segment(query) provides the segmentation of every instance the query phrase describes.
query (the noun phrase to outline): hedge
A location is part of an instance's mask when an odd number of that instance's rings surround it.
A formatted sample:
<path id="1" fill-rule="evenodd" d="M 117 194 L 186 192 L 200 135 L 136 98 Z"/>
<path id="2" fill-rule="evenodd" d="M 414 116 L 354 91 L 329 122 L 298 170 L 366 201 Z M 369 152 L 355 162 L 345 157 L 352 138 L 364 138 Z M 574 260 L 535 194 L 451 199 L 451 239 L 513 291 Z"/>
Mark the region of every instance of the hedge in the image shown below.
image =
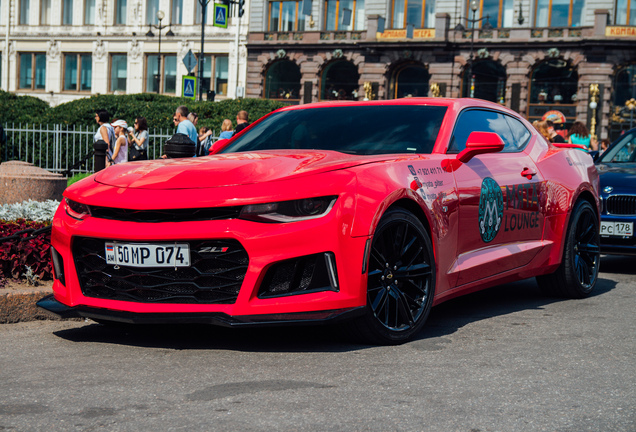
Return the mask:
<path id="1" fill-rule="evenodd" d="M 95 126 L 95 110 L 104 109 L 109 111 L 113 119 L 124 119 L 132 126 L 136 117 L 145 117 L 150 128 L 159 128 L 170 129 L 174 127 L 172 119 L 178 105 L 184 105 L 199 115 L 198 127 L 205 126 L 218 131 L 224 119 L 229 118 L 236 126 L 236 114 L 241 110 L 248 111 L 251 122 L 272 111 L 286 105 L 279 101 L 256 99 L 225 100 L 217 102 L 197 102 L 184 98 L 146 93 L 127 95 L 96 95 L 61 104 L 52 108 L 45 102 L 32 96 L 18 96 L 0 90 L 0 104 L 3 108 L 0 113 L 0 124 L 8 122 L 50 125 L 58 124 L 79 126 L 91 128 Z"/>

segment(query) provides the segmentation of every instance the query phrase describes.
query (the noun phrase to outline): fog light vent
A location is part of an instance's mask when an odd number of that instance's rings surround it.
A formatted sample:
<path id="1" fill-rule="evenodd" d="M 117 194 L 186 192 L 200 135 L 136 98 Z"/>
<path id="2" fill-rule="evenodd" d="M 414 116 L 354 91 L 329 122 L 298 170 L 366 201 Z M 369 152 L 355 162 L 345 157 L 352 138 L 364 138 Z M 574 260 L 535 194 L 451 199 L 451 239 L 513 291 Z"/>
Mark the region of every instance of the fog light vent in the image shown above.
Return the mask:
<path id="1" fill-rule="evenodd" d="M 52 258 L 55 276 L 64 286 L 66 285 L 65 280 L 64 268 L 64 264 L 62 256 L 52 247 L 50 249 Z"/>
<path id="2" fill-rule="evenodd" d="M 259 289 L 258 298 L 264 298 L 285 296 L 325 291 L 338 291 L 338 280 L 334 253 L 326 252 L 282 261 L 271 266 L 268 270 Z"/>

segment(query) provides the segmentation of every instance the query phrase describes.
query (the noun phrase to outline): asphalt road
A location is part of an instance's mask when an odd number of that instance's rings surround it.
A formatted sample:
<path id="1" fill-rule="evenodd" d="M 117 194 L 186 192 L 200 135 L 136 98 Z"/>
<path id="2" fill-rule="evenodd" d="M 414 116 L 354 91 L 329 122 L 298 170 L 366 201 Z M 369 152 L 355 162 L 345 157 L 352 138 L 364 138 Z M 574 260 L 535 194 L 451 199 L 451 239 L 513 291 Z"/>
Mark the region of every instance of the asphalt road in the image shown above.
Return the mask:
<path id="1" fill-rule="evenodd" d="M 533 280 L 504 285 L 434 307 L 427 326 L 416 341 L 396 347 L 380 347 L 351 344 L 335 327 L 229 330 L 202 326 L 154 327 L 131 331 L 105 327 L 91 322 L 61 322 L 49 321 L 0 325 L 0 430 L 39 431 L 97 430 L 120 431 L 224 430 L 249 431 L 547 431 L 598 432 L 636 431 L 636 257 L 604 257 L 601 278 L 594 296 L 584 300 L 557 300 L 541 297 Z"/>

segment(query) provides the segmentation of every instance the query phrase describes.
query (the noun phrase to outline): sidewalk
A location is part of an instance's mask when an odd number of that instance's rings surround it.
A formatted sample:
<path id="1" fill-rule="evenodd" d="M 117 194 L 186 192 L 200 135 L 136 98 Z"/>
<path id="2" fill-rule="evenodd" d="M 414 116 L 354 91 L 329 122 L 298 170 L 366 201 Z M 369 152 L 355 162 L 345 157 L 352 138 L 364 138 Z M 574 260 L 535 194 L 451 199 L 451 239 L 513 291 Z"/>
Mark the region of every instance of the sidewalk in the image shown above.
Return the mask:
<path id="1" fill-rule="evenodd" d="M 36 302 L 45 296 L 52 293 L 52 289 L 53 281 L 41 281 L 37 287 L 29 285 L 23 279 L 18 282 L 12 280 L 8 280 L 6 285 L 0 287 L 0 324 L 46 319 L 54 319 L 51 315 L 39 310 L 36 306 Z"/>

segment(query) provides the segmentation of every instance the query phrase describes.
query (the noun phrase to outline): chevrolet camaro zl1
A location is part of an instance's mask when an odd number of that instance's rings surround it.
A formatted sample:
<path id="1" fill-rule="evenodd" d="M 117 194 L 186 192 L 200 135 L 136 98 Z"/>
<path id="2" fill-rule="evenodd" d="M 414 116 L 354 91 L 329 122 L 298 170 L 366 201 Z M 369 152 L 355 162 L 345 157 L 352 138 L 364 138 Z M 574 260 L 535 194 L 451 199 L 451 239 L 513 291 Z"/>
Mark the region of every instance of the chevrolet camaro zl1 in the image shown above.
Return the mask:
<path id="1" fill-rule="evenodd" d="M 284 108 L 267 115 L 205 157 L 135 162 L 112 166 L 68 188 L 53 221 L 52 252 L 55 273 L 54 294 L 39 301 L 41 307 L 62 316 L 85 316 L 101 322 L 155 323 L 192 322 L 233 326 L 349 320 L 350 329 L 373 343 L 390 344 L 408 341 L 423 327 L 432 306 L 452 298 L 498 284 L 535 276 L 541 289 L 550 294 L 574 298 L 587 297 L 596 285 L 599 268 L 599 178 L 591 157 L 581 150 L 548 144 L 525 119 L 502 106 L 473 99 L 411 98 L 389 101 L 319 103 Z"/>

